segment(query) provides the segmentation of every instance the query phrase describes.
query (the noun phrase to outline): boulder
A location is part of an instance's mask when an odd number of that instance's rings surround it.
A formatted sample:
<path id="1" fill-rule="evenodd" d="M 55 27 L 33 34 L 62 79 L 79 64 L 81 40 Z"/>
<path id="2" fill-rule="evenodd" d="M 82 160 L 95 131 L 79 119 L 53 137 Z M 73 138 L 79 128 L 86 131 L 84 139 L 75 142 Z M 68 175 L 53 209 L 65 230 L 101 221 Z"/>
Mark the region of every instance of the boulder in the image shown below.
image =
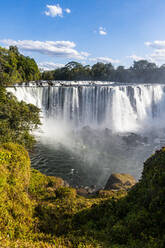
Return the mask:
<path id="1" fill-rule="evenodd" d="M 96 186 L 94 185 L 91 186 L 89 187 L 90 186 L 82 187 L 77 188 L 77 194 L 83 196 L 91 195 L 95 195 L 96 193 Z"/>
<path id="2" fill-rule="evenodd" d="M 134 177 L 129 174 L 125 174 L 121 173 L 122 174 L 117 173 L 116 174 L 112 174 L 108 180 L 104 189 L 107 190 L 127 190 L 129 189 L 136 184 L 136 179 L 135 181 Z"/>

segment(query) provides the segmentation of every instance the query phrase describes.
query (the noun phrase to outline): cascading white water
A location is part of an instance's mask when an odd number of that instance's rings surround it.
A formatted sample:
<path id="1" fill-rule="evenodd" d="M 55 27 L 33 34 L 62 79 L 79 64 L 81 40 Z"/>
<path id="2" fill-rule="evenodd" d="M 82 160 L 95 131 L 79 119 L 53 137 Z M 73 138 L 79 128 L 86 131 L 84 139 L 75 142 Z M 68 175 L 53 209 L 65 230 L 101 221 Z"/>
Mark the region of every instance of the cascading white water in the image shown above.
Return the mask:
<path id="1" fill-rule="evenodd" d="M 47 86 L 49 87 L 37 87 L 33 86 L 29 87 L 22 87 L 8 88 L 19 100 L 23 100 L 29 103 L 32 103 L 41 108 L 44 115 L 47 119 L 50 118 L 54 120 L 54 122 L 65 122 L 76 127 L 88 126 L 108 128 L 112 129 L 115 132 L 136 132 L 145 128 L 155 127 L 160 125 L 165 119 L 165 85 L 117 85 L 119 86 L 111 85 L 100 86 L 98 85 L 94 86 L 88 85 L 83 86 L 55 87 Z"/>
<path id="2" fill-rule="evenodd" d="M 137 179 L 140 177 L 143 166 L 143 161 L 156 149 L 163 145 L 165 141 L 164 129 L 165 125 L 165 85 L 118 85 L 110 83 L 96 82 L 58 82 L 51 86 L 41 83 L 39 87 L 34 84 L 8 88 L 18 99 L 34 104 L 42 109 L 42 130 L 37 133 L 38 137 L 38 142 L 35 148 L 35 152 L 31 154 L 32 166 L 49 175 L 59 176 L 63 178 L 73 185 L 86 185 L 97 184 L 99 187 L 105 184 L 110 174 L 115 172 L 122 173 L 130 173 Z"/>

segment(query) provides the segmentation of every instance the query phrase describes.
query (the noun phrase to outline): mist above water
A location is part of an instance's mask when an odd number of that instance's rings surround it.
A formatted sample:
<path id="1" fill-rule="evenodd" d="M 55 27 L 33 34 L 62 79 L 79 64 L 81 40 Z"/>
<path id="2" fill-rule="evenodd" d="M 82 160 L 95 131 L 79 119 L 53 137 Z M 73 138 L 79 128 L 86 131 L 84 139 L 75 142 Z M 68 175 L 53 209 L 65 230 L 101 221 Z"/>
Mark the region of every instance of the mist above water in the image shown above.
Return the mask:
<path id="1" fill-rule="evenodd" d="M 23 100 L 36 105 L 42 109 L 42 120 L 43 124 L 41 128 L 36 134 L 38 141 L 34 152 L 31 156 L 33 166 L 50 175 L 61 176 L 73 185 L 89 185 L 96 184 L 100 186 L 104 185 L 110 174 L 116 172 L 133 174 L 137 179 L 140 177 L 143 166 L 143 161 L 156 149 L 164 144 L 165 96 L 165 86 L 163 85 L 102 85 L 82 85 L 80 86 L 73 86 L 73 85 L 58 87 L 54 86 L 36 87 L 35 86 L 10 88 L 9 90 L 13 92 L 19 100 Z"/>

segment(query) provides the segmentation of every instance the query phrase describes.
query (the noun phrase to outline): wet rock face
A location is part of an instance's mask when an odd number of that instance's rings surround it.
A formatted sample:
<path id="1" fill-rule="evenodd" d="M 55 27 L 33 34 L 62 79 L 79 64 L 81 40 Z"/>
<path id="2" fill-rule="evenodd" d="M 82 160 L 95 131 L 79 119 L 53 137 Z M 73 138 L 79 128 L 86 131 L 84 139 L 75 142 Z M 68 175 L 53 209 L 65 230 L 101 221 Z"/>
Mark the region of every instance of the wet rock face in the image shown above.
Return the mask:
<path id="1" fill-rule="evenodd" d="M 117 174 L 112 174 L 108 180 L 106 185 L 104 189 L 107 190 L 126 190 L 132 187 L 136 184 L 136 179 L 135 181 L 134 177 L 129 174 L 125 174 L 121 173 L 123 174 L 115 173 Z"/>

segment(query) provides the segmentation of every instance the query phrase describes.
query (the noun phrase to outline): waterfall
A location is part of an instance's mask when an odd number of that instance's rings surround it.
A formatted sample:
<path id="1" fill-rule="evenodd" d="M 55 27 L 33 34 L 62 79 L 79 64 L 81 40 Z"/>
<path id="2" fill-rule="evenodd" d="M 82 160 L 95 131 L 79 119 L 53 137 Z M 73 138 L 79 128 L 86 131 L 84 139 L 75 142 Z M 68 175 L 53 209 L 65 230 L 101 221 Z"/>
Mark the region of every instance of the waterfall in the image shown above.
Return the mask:
<path id="1" fill-rule="evenodd" d="M 108 128 L 115 132 L 136 132 L 141 130 L 159 126 L 164 124 L 163 122 L 165 118 L 165 85 L 105 85 L 94 85 L 88 84 L 75 86 L 70 84 L 68 87 L 62 86 L 46 86 L 42 87 L 32 86 L 27 87 L 27 86 L 8 88 L 8 91 L 12 92 L 19 100 L 23 100 L 29 103 L 35 104 L 37 106 L 42 109 L 43 114 L 46 119 L 52 119 L 59 122 L 61 121 L 69 124 L 75 127 L 80 127 L 87 126 Z"/>
<path id="2" fill-rule="evenodd" d="M 88 185 L 95 184 L 99 186 L 104 185 L 111 173 L 130 173 L 137 179 L 140 177 L 144 160 L 151 155 L 153 151 L 160 148 L 165 142 L 164 128 L 165 114 L 165 85 L 154 84 L 150 85 L 135 84 L 131 85 L 117 84 L 99 82 L 95 83 L 87 82 L 62 82 L 52 83 L 52 86 L 41 83 L 37 86 L 34 84 L 6 88 L 11 92 L 20 100 L 37 105 L 42 111 L 42 119 L 43 124 L 40 131 L 35 132 L 38 141 L 36 145 L 35 150 L 31 155 L 32 166 L 49 175 L 59 176 L 66 180 L 73 185 Z"/>

